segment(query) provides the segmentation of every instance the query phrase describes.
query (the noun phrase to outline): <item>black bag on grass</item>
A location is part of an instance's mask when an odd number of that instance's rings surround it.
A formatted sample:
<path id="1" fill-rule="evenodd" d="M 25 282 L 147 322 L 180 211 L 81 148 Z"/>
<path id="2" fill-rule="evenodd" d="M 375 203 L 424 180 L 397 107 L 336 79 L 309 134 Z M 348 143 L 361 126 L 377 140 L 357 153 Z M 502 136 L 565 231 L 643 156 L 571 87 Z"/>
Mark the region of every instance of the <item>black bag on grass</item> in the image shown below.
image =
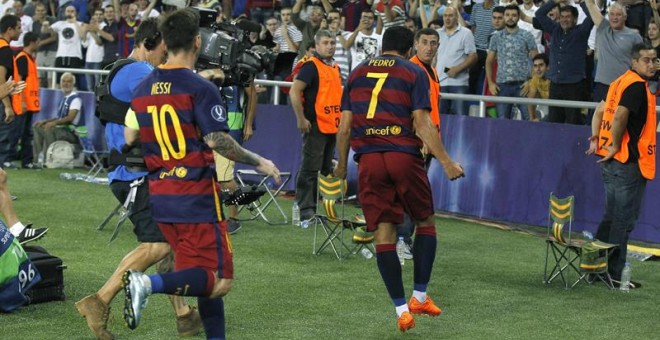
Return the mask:
<path id="1" fill-rule="evenodd" d="M 28 290 L 25 294 L 28 300 L 27 304 L 33 304 L 51 301 L 61 301 L 65 300 L 63 272 L 66 267 L 60 258 L 50 254 L 43 248 L 39 246 L 23 246 L 30 260 L 37 269 L 41 275 L 41 281 Z"/>

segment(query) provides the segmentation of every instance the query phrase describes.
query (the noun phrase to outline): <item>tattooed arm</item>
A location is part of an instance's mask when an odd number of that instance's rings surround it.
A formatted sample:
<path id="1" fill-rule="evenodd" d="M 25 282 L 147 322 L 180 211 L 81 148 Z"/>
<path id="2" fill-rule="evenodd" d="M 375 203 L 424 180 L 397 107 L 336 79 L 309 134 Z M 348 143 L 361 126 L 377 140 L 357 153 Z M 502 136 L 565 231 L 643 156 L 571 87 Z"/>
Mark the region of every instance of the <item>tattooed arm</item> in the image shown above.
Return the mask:
<path id="1" fill-rule="evenodd" d="M 204 136 L 204 140 L 209 147 L 223 156 L 234 161 L 255 166 L 257 170 L 274 178 L 277 183 L 280 183 L 280 173 L 276 166 L 271 161 L 260 156 L 242 147 L 232 138 L 225 132 L 212 132 Z"/>

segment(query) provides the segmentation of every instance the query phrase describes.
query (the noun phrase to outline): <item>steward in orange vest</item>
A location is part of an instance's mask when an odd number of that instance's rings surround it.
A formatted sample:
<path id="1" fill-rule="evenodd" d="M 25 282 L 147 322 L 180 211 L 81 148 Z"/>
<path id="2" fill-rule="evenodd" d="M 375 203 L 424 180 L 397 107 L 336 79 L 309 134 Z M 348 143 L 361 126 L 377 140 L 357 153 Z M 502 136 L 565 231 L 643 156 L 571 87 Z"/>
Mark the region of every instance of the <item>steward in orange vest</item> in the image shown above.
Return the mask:
<path id="1" fill-rule="evenodd" d="M 19 115 L 23 114 L 23 103 L 25 103 L 26 111 L 33 112 L 40 112 L 39 89 L 39 83 L 36 62 L 34 57 L 24 49 L 14 58 L 14 65 L 15 63 L 13 78 L 16 81 L 24 80 L 26 83 L 26 87 L 22 93 L 12 96 L 12 106 L 16 114 Z M 26 74 L 21 75 L 21 70 L 25 65 Z"/>
<path id="2" fill-rule="evenodd" d="M 328 134 L 336 134 L 338 130 L 339 122 L 341 115 L 340 108 L 342 91 L 339 67 L 334 62 L 332 66 L 328 65 L 317 57 L 314 57 L 310 59 L 316 66 L 318 74 L 318 80 L 319 84 L 316 97 L 316 101 L 314 105 L 316 115 L 316 119 L 320 132 Z"/>
<path id="3" fill-rule="evenodd" d="M 296 197 L 300 210 L 301 221 L 312 218 L 316 210 L 317 200 L 316 193 L 318 172 L 324 175 L 332 174 L 332 161 L 336 144 L 336 136 L 341 115 L 341 102 L 342 92 L 340 72 L 339 67 L 334 63 L 332 58 L 335 52 L 336 40 L 335 34 L 327 30 L 321 29 L 315 34 L 315 54 L 308 62 L 304 63 L 294 81 L 289 94 L 292 107 L 296 115 L 297 127 L 303 135 L 302 158 L 296 182 Z"/>
<path id="4" fill-rule="evenodd" d="M 440 125 L 439 107 L 440 89 L 439 79 L 435 68 L 429 65 L 425 65 L 419 58 L 416 54 L 409 60 L 418 65 L 423 69 L 424 69 L 428 77 L 429 81 L 430 94 L 429 98 L 431 102 L 430 116 L 433 123 L 438 129 Z M 430 70 L 432 74 L 428 72 Z"/>
<path id="5" fill-rule="evenodd" d="M 655 178 L 656 142 L 656 97 L 648 90 L 648 81 L 657 73 L 654 64 L 657 59 L 655 48 L 648 44 L 634 44 L 632 51 L 632 68 L 610 84 L 605 103 L 601 102 L 594 114 L 592 122 L 592 136 L 587 154 L 597 154 L 603 157 L 598 161 L 605 188 L 605 212 L 595 235 L 598 240 L 616 245 L 616 249 L 611 253 L 608 262 L 608 272 L 612 279 L 615 289 L 624 284 L 621 279 L 627 256 L 627 243 L 630 233 L 635 228 L 642 204 L 647 181 Z M 641 287 L 640 283 L 631 280 L 626 286 L 630 289 Z"/>
<path id="6" fill-rule="evenodd" d="M 604 111 L 598 134 L 598 145 L 597 154 L 604 157 L 608 155 L 607 147 L 612 145 L 615 138 L 612 133 L 616 113 L 624 93 L 632 84 L 643 83 L 646 90 L 646 112 L 633 112 L 641 117 L 638 119 L 643 119 L 644 124 L 635 128 L 634 123 L 634 117 L 629 116 L 627 120 L 628 124 L 624 128 L 623 134 L 620 141 L 620 148 L 612 157 L 617 161 L 623 163 L 630 161 L 636 161 L 644 178 L 650 180 L 655 177 L 656 122 L 656 97 L 651 93 L 646 85 L 646 80 L 633 70 L 629 70 L 611 84 L 606 98 Z"/>

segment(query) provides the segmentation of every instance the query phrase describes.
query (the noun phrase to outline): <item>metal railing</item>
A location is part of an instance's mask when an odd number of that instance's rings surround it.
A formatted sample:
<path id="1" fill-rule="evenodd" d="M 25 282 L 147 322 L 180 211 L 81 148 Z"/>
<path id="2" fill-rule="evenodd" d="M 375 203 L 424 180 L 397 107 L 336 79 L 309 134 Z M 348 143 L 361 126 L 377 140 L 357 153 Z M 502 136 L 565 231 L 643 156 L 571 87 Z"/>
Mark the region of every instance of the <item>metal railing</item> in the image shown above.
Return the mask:
<path id="1" fill-rule="evenodd" d="M 570 108 L 583 108 L 594 109 L 598 104 L 593 102 L 572 101 L 545 99 L 514 97 L 504 97 L 466 94 L 441 93 L 442 99 L 471 101 L 479 103 L 478 117 L 486 117 L 486 102 L 501 103 L 507 103 L 527 105 L 543 105 Z M 109 74 L 110 71 L 98 70 L 63 68 L 45 67 L 38 67 L 38 70 L 49 72 L 51 79 L 51 88 L 55 88 L 57 83 L 56 73 L 69 72 L 76 74 Z M 272 104 L 279 105 L 280 103 L 279 99 L 281 90 L 280 87 L 291 87 L 292 82 L 259 79 L 255 79 L 255 84 L 268 87 L 273 86 L 272 99 Z M 656 111 L 660 111 L 660 106 L 656 106 Z"/>

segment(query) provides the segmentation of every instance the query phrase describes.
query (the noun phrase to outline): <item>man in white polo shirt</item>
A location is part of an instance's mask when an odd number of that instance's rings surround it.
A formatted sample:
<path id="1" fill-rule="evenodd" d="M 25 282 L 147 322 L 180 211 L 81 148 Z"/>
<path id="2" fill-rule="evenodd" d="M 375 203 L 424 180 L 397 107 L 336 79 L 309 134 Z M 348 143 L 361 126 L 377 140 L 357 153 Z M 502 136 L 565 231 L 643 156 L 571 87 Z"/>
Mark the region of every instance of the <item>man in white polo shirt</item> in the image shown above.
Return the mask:
<path id="1" fill-rule="evenodd" d="M 440 38 L 440 44 L 442 52 L 437 55 L 436 69 L 439 75 L 441 89 L 441 93 L 455 93 L 464 94 L 468 93 L 469 69 L 477 60 L 477 56 L 473 33 L 465 27 L 458 24 L 458 11 L 454 6 L 446 8 L 443 14 L 444 26 L 438 30 Z M 463 100 L 455 100 L 452 101 L 441 99 L 440 106 L 440 114 L 452 114 L 465 115 L 468 113 Z"/>

